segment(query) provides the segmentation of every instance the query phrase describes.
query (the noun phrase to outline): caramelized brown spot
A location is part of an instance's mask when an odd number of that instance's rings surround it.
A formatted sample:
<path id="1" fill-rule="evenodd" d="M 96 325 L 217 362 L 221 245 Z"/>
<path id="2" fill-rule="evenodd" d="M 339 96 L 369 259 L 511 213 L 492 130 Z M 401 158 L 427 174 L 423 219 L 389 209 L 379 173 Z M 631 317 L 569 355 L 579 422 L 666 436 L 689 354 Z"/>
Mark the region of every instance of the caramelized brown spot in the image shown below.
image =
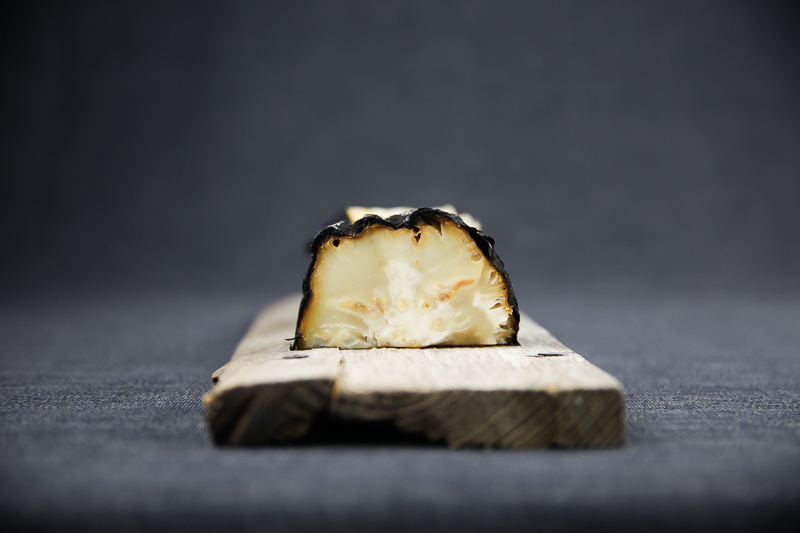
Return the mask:
<path id="1" fill-rule="evenodd" d="M 474 281 L 476 280 L 469 279 L 465 280 L 462 280 L 456 283 L 450 290 L 443 292 L 438 295 L 438 301 L 445 301 L 449 300 L 455 296 L 456 292 L 462 288 L 470 285 L 476 282 Z"/>
<path id="2" fill-rule="evenodd" d="M 464 287 L 468 286 L 476 282 L 474 281 L 476 280 L 469 279 L 465 279 L 467 280 L 462 280 L 456 283 L 453 288 L 452 291 L 454 292 L 459 290 Z"/>
<path id="3" fill-rule="evenodd" d="M 363 303 L 359 301 L 352 301 L 349 305 L 350 308 L 358 312 L 366 312 L 369 308 Z"/>

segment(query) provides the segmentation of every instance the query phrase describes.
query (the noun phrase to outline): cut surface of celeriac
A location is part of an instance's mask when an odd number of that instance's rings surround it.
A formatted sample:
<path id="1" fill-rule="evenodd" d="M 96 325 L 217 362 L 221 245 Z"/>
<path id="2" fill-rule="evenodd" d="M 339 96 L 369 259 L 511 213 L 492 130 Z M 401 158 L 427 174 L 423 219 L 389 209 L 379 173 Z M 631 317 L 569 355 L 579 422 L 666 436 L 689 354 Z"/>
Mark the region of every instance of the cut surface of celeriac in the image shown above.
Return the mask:
<path id="1" fill-rule="evenodd" d="M 375 347 L 419 347 L 439 345 L 458 346 L 512 344 L 516 342 L 519 315 L 510 282 L 501 261 L 494 251 L 493 241 L 455 215 L 433 208 L 422 208 L 383 218 L 377 215 L 366 215 L 354 223 L 342 222 L 325 228 L 316 238 L 313 247 L 313 259 L 304 283 L 304 298 L 301 306 L 293 348 L 336 347 L 343 349 L 355 349 Z"/>

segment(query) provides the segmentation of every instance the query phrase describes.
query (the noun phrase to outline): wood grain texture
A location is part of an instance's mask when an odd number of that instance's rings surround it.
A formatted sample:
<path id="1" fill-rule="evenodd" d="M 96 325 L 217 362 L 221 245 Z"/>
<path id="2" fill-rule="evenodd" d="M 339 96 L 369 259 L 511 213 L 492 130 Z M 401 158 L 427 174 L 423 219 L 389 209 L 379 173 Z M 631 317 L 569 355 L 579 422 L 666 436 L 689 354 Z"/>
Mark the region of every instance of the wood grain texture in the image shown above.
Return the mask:
<path id="1" fill-rule="evenodd" d="M 559 342 L 546 330 L 523 314 L 520 326 L 519 346 L 413 348 L 391 348 L 359 350 L 318 349 L 289 352 L 287 340 L 293 333 L 299 300 L 299 295 L 280 301 L 259 314 L 229 363 L 213 374 L 214 388 L 205 398 L 212 437 L 218 444 L 259 444 L 299 440 L 307 432 L 316 414 L 323 410 L 339 420 L 390 421 L 400 430 L 422 433 L 432 440 L 444 440 L 451 446 L 516 447 L 579 447 L 620 445 L 624 442 L 625 428 L 624 397 L 621 383 Z"/>
<path id="2" fill-rule="evenodd" d="M 260 444 L 300 439 L 309 429 L 315 414 L 326 407 L 339 372 L 341 357 L 338 349 L 319 349 L 302 352 L 290 352 L 287 338 L 293 335 L 299 300 L 293 296 L 275 303 L 258 315 L 237 348 L 230 362 L 212 374 L 214 389 L 204 397 L 212 439 L 219 444 Z"/>

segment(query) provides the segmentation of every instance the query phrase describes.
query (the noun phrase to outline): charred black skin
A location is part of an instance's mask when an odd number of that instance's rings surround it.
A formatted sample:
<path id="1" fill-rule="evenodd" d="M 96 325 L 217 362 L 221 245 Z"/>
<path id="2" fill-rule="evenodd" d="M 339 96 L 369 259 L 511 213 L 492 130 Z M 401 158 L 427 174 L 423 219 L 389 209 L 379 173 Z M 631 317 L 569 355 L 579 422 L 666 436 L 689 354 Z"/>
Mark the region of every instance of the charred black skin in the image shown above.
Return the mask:
<path id="1" fill-rule="evenodd" d="M 325 227 L 316 235 L 311 246 L 312 260 L 302 284 L 302 296 L 295 333 L 290 350 L 296 350 L 297 341 L 301 336 L 299 331 L 304 314 L 312 296 L 310 284 L 321 246 L 330 239 L 358 237 L 369 226 L 384 226 L 394 230 L 401 229 L 413 229 L 421 224 L 435 226 L 444 222 L 453 223 L 467 231 L 483 254 L 500 275 L 507 290 L 508 301 L 512 308 L 512 315 L 514 319 L 514 331 L 508 344 L 516 345 L 520 317 L 517 301 L 508 274 L 502 261 L 494 249 L 494 239 L 484 234 L 479 230 L 466 224 L 458 215 L 427 207 L 423 207 L 392 216 L 385 219 L 376 215 L 367 215 L 354 223 L 344 220 Z"/>

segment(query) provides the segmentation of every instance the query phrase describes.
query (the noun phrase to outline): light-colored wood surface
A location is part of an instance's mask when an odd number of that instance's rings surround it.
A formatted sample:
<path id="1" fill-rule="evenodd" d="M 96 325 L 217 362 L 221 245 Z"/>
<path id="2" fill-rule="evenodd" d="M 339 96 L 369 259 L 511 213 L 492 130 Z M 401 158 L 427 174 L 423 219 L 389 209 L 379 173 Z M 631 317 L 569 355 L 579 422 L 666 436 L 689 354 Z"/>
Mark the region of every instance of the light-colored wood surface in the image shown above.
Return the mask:
<path id="1" fill-rule="evenodd" d="M 625 431 L 623 389 L 618 381 L 556 340 L 549 332 L 523 314 L 520 326 L 519 346 L 414 348 L 391 348 L 360 350 L 316 349 L 290 352 L 288 338 L 293 335 L 300 295 L 279 301 L 260 313 L 236 350 L 230 362 L 213 374 L 214 389 L 204 397 L 213 438 L 218 444 L 256 444 L 300 440 L 309 429 L 316 414 L 325 411 L 337 420 L 392 421 L 400 430 L 423 433 L 432 440 L 442 439 L 452 446 L 513 447 L 580 446 L 607 446 L 623 444 Z"/>

